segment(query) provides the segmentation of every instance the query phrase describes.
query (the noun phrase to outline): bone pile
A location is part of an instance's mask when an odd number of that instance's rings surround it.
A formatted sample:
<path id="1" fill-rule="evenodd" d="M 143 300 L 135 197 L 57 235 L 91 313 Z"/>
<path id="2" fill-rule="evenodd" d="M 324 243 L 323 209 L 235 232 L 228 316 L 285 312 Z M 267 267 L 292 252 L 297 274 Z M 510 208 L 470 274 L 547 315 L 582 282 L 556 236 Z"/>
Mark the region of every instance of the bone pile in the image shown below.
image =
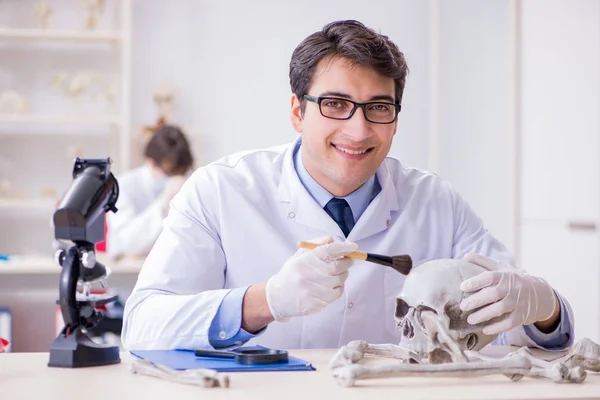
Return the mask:
<path id="1" fill-rule="evenodd" d="M 600 372 L 600 345 L 588 339 L 579 340 L 559 361 L 550 362 L 535 357 L 527 347 L 523 347 L 501 358 L 486 357 L 479 352 L 498 337 L 483 334 L 483 325 L 470 325 L 467 321 L 468 314 L 461 311 L 459 305 L 465 295 L 460 289 L 460 282 L 484 271 L 481 267 L 459 259 L 431 260 L 410 272 L 396 300 L 395 316 L 397 329 L 401 336 L 399 344 L 371 344 L 364 341 L 353 341 L 340 348 L 330 362 L 330 367 L 333 377 L 340 386 L 349 387 L 354 386 L 357 380 L 404 377 L 456 377 L 467 378 L 494 375 L 504 375 L 514 381 L 527 377 L 550 380 L 557 383 L 581 383 L 586 379 L 587 371 Z M 393 359 L 394 363 L 373 365 L 358 364 L 366 355 L 385 357 Z"/>

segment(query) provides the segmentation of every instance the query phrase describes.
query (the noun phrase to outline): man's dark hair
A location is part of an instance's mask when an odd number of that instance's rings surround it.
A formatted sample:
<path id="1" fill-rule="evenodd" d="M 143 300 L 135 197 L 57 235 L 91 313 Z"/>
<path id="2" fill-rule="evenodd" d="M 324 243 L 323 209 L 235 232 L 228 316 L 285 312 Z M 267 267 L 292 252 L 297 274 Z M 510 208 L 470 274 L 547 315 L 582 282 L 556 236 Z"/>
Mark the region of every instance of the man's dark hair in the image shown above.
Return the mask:
<path id="1" fill-rule="evenodd" d="M 310 35 L 297 46 L 292 55 L 290 65 L 289 74 L 291 89 L 301 102 L 303 112 L 305 105 L 305 101 L 303 97 L 311 86 L 316 68 L 319 62 L 326 57 L 333 58 L 337 57 L 345 59 L 354 65 L 371 67 L 380 74 L 393 79 L 395 83 L 395 101 L 401 103 L 408 67 L 403 54 L 398 48 L 388 37 L 378 33 L 355 20 L 334 21 L 326 25 L 320 30 Z"/>
<path id="2" fill-rule="evenodd" d="M 162 168 L 167 175 L 172 175 L 185 174 L 192 166 L 194 161 L 187 138 L 178 127 L 170 125 L 166 125 L 157 129 L 147 143 L 145 150 L 145 156 L 153 161 L 158 166 Z"/>

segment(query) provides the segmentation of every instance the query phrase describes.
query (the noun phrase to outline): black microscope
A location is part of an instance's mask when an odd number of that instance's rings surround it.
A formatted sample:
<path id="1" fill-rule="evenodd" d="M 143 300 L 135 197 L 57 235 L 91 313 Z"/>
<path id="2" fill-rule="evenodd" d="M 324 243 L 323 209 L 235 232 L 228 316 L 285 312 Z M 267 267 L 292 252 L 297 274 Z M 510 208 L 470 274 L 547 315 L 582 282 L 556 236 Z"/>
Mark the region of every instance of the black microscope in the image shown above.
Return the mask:
<path id="1" fill-rule="evenodd" d="M 67 249 L 57 250 L 57 261 L 62 267 L 59 285 L 59 303 L 65 326 L 50 347 L 50 356 L 48 366 L 71 368 L 107 365 L 120 362 L 119 347 L 101 344 L 93 341 L 88 334 L 88 330 L 97 324 L 103 316 L 95 307 L 115 301 L 118 296 L 98 295 L 90 295 L 90 285 L 96 281 L 103 285 L 107 274 L 107 268 L 96 260 L 95 244 L 104 240 L 105 213 L 109 211 L 116 212 L 115 204 L 119 194 L 118 182 L 110 170 L 111 159 L 84 159 L 76 158 L 74 167 L 72 184 L 60 202 L 53 216 L 54 234 L 57 240 L 73 244 Z M 81 285 L 82 293 L 77 289 Z"/>

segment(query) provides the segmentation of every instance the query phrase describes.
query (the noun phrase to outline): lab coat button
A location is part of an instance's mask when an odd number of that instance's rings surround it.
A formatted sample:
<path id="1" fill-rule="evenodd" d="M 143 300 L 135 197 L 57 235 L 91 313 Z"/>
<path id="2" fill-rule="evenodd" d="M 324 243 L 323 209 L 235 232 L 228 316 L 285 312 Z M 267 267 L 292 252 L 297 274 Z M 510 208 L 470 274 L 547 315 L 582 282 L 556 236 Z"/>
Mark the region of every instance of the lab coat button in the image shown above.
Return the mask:
<path id="1" fill-rule="evenodd" d="M 227 336 L 225 331 L 221 331 L 219 332 L 219 336 L 221 339 L 225 339 L 226 337 Z"/>
<path id="2" fill-rule="evenodd" d="M 388 228 L 391 224 L 391 221 L 389 220 L 390 219 L 386 220 L 386 225 Z"/>
<path id="3" fill-rule="evenodd" d="M 291 212 L 288 214 L 288 218 L 292 218 L 291 219 L 295 218 L 295 213 Z"/>
<path id="4" fill-rule="evenodd" d="M 351 309 L 353 307 L 353 303 L 351 302 L 349 302 L 347 306 L 348 309 Z"/>

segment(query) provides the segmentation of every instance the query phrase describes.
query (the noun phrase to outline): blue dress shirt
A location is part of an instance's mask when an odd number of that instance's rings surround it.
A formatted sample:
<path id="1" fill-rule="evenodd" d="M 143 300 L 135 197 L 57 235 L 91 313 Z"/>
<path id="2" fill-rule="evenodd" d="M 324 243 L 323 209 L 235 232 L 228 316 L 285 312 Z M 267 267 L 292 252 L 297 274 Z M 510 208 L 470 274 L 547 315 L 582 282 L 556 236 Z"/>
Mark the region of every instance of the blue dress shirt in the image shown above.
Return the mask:
<path id="1" fill-rule="evenodd" d="M 243 298 L 249 286 L 232 289 L 224 298 L 209 328 L 209 341 L 214 348 L 223 348 L 241 345 L 256 336 L 261 334 L 266 328 L 252 334 L 241 328 Z M 567 314 L 562 299 L 558 296 L 561 309 L 561 318 L 560 323 L 554 332 L 546 334 L 540 331 L 533 325 L 524 326 L 525 331 L 530 338 L 540 345 L 549 348 L 563 346 L 574 339 L 570 336 L 571 328 Z M 349 203 L 356 222 L 382 188 L 374 174 L 363 186 L 343 198 Z M 324 207 L 334 196 L 315 181 L 306 170 L 299 152 L 301 140 L 294 151 L 294 167 L 302 184 L 320 206 Z M 497 344 L 502 344 L 502 336 L 500 336 Z"/>

